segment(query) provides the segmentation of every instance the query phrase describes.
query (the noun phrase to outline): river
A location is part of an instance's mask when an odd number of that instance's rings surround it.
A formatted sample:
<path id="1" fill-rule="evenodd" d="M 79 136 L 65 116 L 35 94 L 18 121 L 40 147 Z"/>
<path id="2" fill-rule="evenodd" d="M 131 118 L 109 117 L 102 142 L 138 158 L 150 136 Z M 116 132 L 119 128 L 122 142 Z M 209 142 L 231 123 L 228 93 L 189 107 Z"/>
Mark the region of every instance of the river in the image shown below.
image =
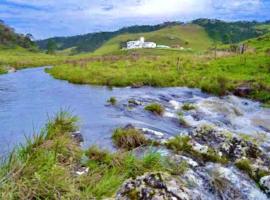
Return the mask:
<path id="1" fill-rule="evenodd" d="M 190 128 L 204 123 L 211 124 L 230 131 L 236 132 L 258 137 L 264 137 L 263 147 L 267 148 L 270 146 L 267 138 L 270 136 L 270 110 L 261 107 L 260 103 L 232 96 L 220 98 L 203 93 L 199 89 L 179 88 L 155 88 L 147 87 L 134 89 L 132 88 L 114 88 L 112 89 L 105 87 L 71 84 L 65 81 L 57 80 L 44 72 L 44 67 L 38 68 L 27 69 L 12 73 L 0 76 L 0 153 L 4 154 L 17 145 L 24 142 L 26 136 L 30 136 L 38 132 L 44 125 L 48 119 L 61 109 L 67 110 L 80 118 L 81 133 L 83 134 L 85 141 L 83 145 L 85 147 L 95 144 L 108 149 L 114 149 L 110 138 L 114 129 L 120 126 L 131 124 L 141 128 L 146 128 L 163 133 L 168 136 L 179 134 L 185 134 Z M 190 124 L 189 128 L 179 126 L 177 122 L 177 112 L 185 102 L 194 104 L 197 108 L 195 111 L 188 111 L 183 113 L 184 119 Z M 145 111 L 142 107 L 152 102 L 157 102 L 161 103 L 167 108 L 164 117 L 155 116 Z M 107 100 L 114 95 L 118 101 L 117 106 L 107 106 Z M 128 101 L 133 98 L 142 104 L 134 107 L 128 106 Z"/>

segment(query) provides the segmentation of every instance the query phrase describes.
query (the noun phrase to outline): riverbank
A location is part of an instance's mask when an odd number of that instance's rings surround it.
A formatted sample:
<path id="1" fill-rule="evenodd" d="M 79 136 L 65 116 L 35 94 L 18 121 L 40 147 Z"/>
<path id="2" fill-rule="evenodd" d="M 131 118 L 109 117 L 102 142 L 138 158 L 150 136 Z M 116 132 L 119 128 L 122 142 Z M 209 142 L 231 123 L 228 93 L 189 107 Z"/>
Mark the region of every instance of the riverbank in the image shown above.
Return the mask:
<path id="1" fill-rule="evenodd" d="M 253 99 L 258 100 L 266 104 L 270 104 L 270 80 L 269 69 L 270 57 L 265 53 L 247 53 L 243 55 L 236 55 L 223 57 L 215 59 L 207 54 L 198 55 L 192 54 L 163 55 L 153 56 L 143 54 L 132 54 L 132 52 L 128 55 L 106 56 L 89 59 L 82 59 L 76 62 L 71 62 L 67 64 L 59 65 L 47 70 L 55 78 L 66 80 L 72 83 L 81 84 L 103 85 L 112 86 L 128 86 L 139 87 L 143 86 L 164 87 L 186 86 L 193 88 L 199 88 L 207 92 L 218 95 L 224 95 L 229 92 L 237 94 L 237 88 L 246 88 L 246 93 L 240 95 Z"/>
<path id="2" fill-rule="evenodd" d="M 221 131 L 209 126 L 196 127 L 188 136 L 177 136 L 173 138 L 166 139 L 145 130 L 141 130 L 131 125 L 116 129 L 112 136 L 112 140 L 119 149 L 115 154 L 94 146 L 84 150 L 79 147 L 83 137 L 78 131 L 77 118 L 65 112 L 61 112 L 51 119 L 38 135 L 28 139 L 26 143 L 15 150 L 0 167 L 1 182 L 0 187 L 1 198 L 6 200 L 25 199 L 101 199 L 108 198 L 120 200 L 125 199 L 153 199 L 158 197 L 162 199 L 173 198 L 192 199 L 196 198 L 205 199 L 244 199 L 250 200 L 257 199 L 266 200 L 269 189 L 270 174 L 269 163 L 269 157 L 251 140 L 243 139 L 232 133 Z"/>
<path id="3" fill-rule="evenodd" d="M 17 69 L 22 69 L 32 67 L 36 67 L 54 65 L 62 63 L 64 63 L 68 58 L 67 56 L 51 55 L 39 52 L 34 52 L 18 47 L 10 48 L 6 48 L 0 47 L 0 74 L 3 73 L 1 74 L 8 72 L 4 69 L 6 68 L 10 68 L 11 67 Z"/>

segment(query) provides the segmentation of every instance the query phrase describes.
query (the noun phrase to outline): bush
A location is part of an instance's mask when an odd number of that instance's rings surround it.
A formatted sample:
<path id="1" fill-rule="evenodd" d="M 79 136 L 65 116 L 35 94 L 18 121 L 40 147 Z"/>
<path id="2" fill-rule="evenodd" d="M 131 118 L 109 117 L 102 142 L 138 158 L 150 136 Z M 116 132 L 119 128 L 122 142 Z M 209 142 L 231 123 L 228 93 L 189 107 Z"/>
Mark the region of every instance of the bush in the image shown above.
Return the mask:
<path id="1" fill-rule="evenodd" d="M 114 143 L 117 147 L 125 149 L 130 150 L 134 148 L 148 144 L 148 142 L 143 133 L 139 130 L 131 127 L 132 128 L 119 128 L 115 130 L 113 134 L 112 139 Z"/>
<path id="2" fill-rule="evenodd" d="M 145 110 L 149 111 L 157 115 L 163 115 L 163 114 L 165 110 L 163 106 L 159 104 L 155 103 L 151 104 L 150 104 L 145 107 Z"/>

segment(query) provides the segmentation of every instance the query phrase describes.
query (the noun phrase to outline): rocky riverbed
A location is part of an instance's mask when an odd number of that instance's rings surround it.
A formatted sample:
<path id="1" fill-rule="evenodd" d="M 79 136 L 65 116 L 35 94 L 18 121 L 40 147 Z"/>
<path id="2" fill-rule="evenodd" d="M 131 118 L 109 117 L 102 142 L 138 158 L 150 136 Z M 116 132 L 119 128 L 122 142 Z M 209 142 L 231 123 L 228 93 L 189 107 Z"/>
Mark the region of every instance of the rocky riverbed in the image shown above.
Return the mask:
<path id="1" fill-rule="evenodd" d="M 126 99 L 121 98 L 114 108 L 119 109 L 127 115 L 133 115 L 139 118 L 141 113 L 145 113 L 144 107 L 149 104 L 154 103 L 159 103 L 165 110 L 162 116 L 148 112 L 150 118 L 155 118 L 156 123 L 171 123 L 179 126 L 177 136 L 173 136 L 168 132 L 156 129 L 154 123 L 152 126 L 132 125 L 126 126 L 136 128 L 145 134 L 147 138 L 158 143 L 160 145 L 150 148 L 179 163 L 187 162 L 188 168 L 182 175 L 174 175 L 163 173 L 148 173 L 143 176 L 128 180 L 123 185 L 117 194 L 117 199 L 121 200 L 128 199 L 182 199 L 186 200 L 193 199 L 239 199 L 262 200 L 270 198 L 270 187 L 269 126 L 270 122 L 269 118 L 270 114 L 269 110 L 262 108 L 259 103 L 254 102 L 233 96 L 229 96 L 221 98 L 215 97 L 194 97 L 192 94 L 186 99 L 176 94 L 170 95 L 159 94 L 158 98 L 149 97 L 134 97 Z M 168 148 L 167 144 L 176 137 L 182 138 L 187 137 L 191 149 L 178 151 L 174 148 Z M 148 151 L 150 147 L 134 150 L 139 155 Z"/>

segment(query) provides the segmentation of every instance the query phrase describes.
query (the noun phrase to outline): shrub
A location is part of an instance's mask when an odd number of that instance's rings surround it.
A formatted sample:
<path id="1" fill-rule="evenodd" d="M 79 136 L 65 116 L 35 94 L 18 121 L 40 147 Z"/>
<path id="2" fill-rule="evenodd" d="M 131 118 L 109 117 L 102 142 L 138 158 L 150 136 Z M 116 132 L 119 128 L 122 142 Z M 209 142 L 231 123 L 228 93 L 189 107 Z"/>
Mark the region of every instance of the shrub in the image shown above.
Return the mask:
<path id="1" fill-rule="evenodd" d="M 157 103 L 152 103 L 154 104 L 150 104 L 145 107 L 145 111 L 146 110 L 158 115 L 163 115 L 163 114 L 165 110 L 163 106 Z"/>
<path id="2" fill-rule="evenodd" d="M 125 149 L 130 150 L 137 147 L 148 144 L 148 142 L 143 133 L 139 130 L 131 127 L 132 128 L 119 128 L 115 130 L 113 134 L 112 139 L 114 143 L 117 147 Z"/>

